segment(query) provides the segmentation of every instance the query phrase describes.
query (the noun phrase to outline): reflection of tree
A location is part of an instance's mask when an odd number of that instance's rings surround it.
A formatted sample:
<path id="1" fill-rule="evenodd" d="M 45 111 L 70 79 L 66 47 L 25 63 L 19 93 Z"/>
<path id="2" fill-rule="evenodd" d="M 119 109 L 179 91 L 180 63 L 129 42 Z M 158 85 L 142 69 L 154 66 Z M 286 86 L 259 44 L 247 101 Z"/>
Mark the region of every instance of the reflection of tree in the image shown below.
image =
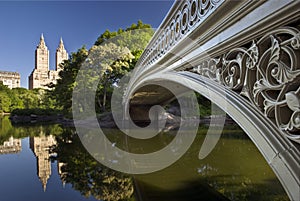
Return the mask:
<path id="1" fill-rule="evenodd" d="M 3 144 L 3 142 L 8 140 L 12 135 L 13 137 L 14 131 L 14 129 L 13 129 L 9 119 L 6 117 L 0 117 L 0 144 Z"/>
<path id="2" fill-rule="evenodd" d="M 106 201 L 115 200 L 133 200 L 133 188 L 132 179 L 128 176 L 115 171 L 111 170 L 100 164 L 87 152 L 81 144 L 80 140 L 73 130 L 69 129 L 64 129 L 61 135 L 57 137 L 57 146 L 54 151 L 57 153 L 57 160 L 64 165 L 61 168 L 61 177 L 64 182 L 72 184 L 73 188 L 79 191 L 86 197 L 93 196 L 97 199 L 101 199 Z"/>
<path id="3" fill-rule="evenodd" d="M 10 137 L 17 139 L 28 137 L 32 137 L 39 136 L 42 132 L 46 135 L 59 135 L 61 132 L 61 126 L 57 124 L 53 125 L 36 125 L 38 124 L 31 125 L 26 124 L 28 125 L 13 126 L 7 115 L 3 117 L 0 117 L 0 144 L 3 144 L 3 142 L 9 140 Z"/>

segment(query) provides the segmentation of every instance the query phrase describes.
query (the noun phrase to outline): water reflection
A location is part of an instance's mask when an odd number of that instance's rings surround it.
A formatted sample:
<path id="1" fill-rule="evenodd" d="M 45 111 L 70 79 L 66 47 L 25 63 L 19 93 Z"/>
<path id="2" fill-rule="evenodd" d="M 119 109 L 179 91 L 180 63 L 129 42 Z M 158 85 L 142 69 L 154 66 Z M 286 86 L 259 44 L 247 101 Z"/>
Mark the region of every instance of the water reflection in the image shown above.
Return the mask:
<path id="1" fill-rule="evenodd" d="M 42 184 L 44 191 L 46 191 L 46 187 L 48 179 L 50 178 L 51 172 L 51 166 L 49 148 L 57 144 L 54 136 L 53 135 L 45 136 L 41 129 L 40 137 L 30 137 L 30 149 L 32 150 L 36 157 L 37 161 L 37 174 Z"/>
<path id="2" fill-rule="evenodd" d="M 186 154 L 178 161 L 166 169 L 151 174 L 139 175 L 126 175 L 107 168 L 96 161 L 86 152 L 73 128 L 64 128 L 58 125 L 50 125 L 12 126 L 8 118 L 0 118 L 0 162 L 1 166 L 0 175 L 0 200 L 10 201 L 27 200 L 35 201 L 54 200 L 101 200 L 114 201 L 118 200 L 129 201 L 140 201 L 177 200 L 181 201 L 202 200 L 289 200 L 276 177 L 254 145 L 238 127 L 227 127 L 213 152 L 203 160 L 198 159 L 199 148 L 203 142 L 205 136 L 206 128 L 202 127 L 199 131 L 195 141 Z M 174 138 L 175 133 L 170 132 L 162 134 L 150 140 L 138 142 L 136 139 L 126 138 L 118 131 L 109 129 L 105 131 L 108 138 L 119 147 L 137 153 L 145 153 L 162 148 Z M 13 193 L 12 189 L 17 189 L 19 193 Z"/>
<path id="3" fill-rule="evenodd" d="M 6 142 L 5 140 L 1 146 L 0 144 L 0 154 L 9 154 L 18 153 L 20 152 L 22 148 L 21 141 L 20 139 L 15 139 L 15 138 L 11 136 Z"/>
<path id="4" fill-rule="evenodd" d="M 73 188 L 79 192 L 86 197 L 92 196 L 97 199 L 108 200 L 126 200 L 133 199 L 133 194 L 134 190 L 133 186 L 132 179 L 129 175 L 123 174 L 112 170 L 100 164 L 91 157 L 85 150 L 80 141 L 78 137 L 75 133 L 73 129 L 63 129 L 62 135 L 56 137 L 57 141 L 57 145 L 53 151 L 58 155 L 54 158 L 64 164 L 61 166 L 62 179 L 66 182 L 72 184 Z"/>
<path id="5" fill-rule="evenodd" d="M 178 161 L 171 166 L 161 171 L 146 175 L 138 175 L 134 177 L 140 182 L 142 193 L 143 200 L 156 200 L 156 198 L 161 196 L 166 200 L 170 199 L 179 200 L 185 200 L 181 197 L 188 197 L 188 200 L 221 200 L 220 194 L 230 200 L 237 201 L 258 200 L 262 201 L 285 200 L 289 200 L 280 183 L 264 159 L 255 146 L 240 129 L 228 125 L 223 132 L 222 137 L 215 148 L 210 155 L 203 160 L 197 160 L 199 149 L 204 140 L 206 130 L 204 128 L 200 129 L 194 143 L 185 155 Z M 214 199 L 210 198 L 214 194 Z M 211 194 L 207 195 L 208 191 Z"/>

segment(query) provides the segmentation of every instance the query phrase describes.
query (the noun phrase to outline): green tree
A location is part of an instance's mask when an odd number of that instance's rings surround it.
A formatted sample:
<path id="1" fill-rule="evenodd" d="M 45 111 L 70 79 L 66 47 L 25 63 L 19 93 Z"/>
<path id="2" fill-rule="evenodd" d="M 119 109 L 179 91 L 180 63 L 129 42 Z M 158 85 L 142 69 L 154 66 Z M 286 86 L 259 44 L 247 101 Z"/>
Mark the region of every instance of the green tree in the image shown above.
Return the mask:
<path id="1" fill-rule="evenodd" d="M 5 112 L 10 112 L 10 109 L 9 108 L 11 104 L 11 100 L 9 95 L 10 93 L 10 89 L 5 85 L 3 85 L 3 82 L 0 82 L 0 113 Z"/>
<path id="2" fill-rule="evenodd" d="M 8 92 L 10 89 L 5 85 L 4 85 L 2 81 L 0 81 L 0 91 Z"/>
<path id="3" fill-rule="evenodd" d="M 42 103 L 41 101 L 42 99 L 42 95 L 40 89 L 35 89 L 33 90 L 29 90 L 25 91 L 25 93 L 20 94 L 20 98 L 23 100 L 24 108 L 26 109 L 30 109 L 37 108 L 41 107 Z"/>
<path id="4" fill-rule="evenodd" d="M 45 90 L 43 96 L 42 100 L 42 104 L 44 107 L 42 108 L 47 109 L 60 109 L 56 107 L 58 106 L 57 105 L 56 100 L 54 96 L 54 93 L 51 91 L 55 89 L 53 89 L 51 90 Z"/>
<path id="5" fill-rule="evenodd" d="M 72 53 L 72 54 L 69 60 L 64 61 L 62 65 L 63 69 L 59 74 L 60 78 L 58 79 L 53 91 L 52 97 L 55 97 L 55 103 L 57 107 L 62 109 L 67 114 L 71 113 L 72 101 L 72 96 L 73 90 L 76 84 L 75 81 L 76 77 L 81 66 L 83 62 L 87 57 L 88 53 L 87 48 L 83 47 L 80 49 L 75 53 Z"/>
<path id="6" fill-rule="evenodd" d="M 10 98 L 5 92 L 0 92 L 0 112 L 10 112 L 11 99 Z"/>
<path id="7" fill-rule="evenodd" d="M 28 93 L 28 90 L 24 88 L 13 88 L 12 91 L 12 103 L 10 109 L 12 111 L 16 109 L 21 109 L 25 108 L 24 103 L 24 101 L 22 95 Z"/>
<path id="8" fill-rule="evenodd" d="M 117 31 L 111 32 L 107 30 L 99 36 L 95 43 L 96 47 L 97 46 L 105 42 L 110 39 L 110 42 L 112 42 L 116 44 L 124 47 L 124 46 L 128 47 L 131 51 L 133 51 L 137 49 L 144 49 L 152 36 L 154 32 L 150 24 L 145 24 L 140 20 L 138 20 L 137 24 L 133 23 L 129 28 L 128 26 L 125 30 L 121 28 Z M 144 35 L 135 35 L 135 37 L 139 40 L 135 41 L 130 38 L 128 38 L 134 30 L 145 30 L 141 32 L 138 33 L 144 33 Z M 111 39 L 112 39 L 118 35 L 120 35 L 123 37 L 119 38 L 118 39 L 116 43 L 116 40 L 111 41 Z M 128 44 L 132 44 L 129 47 Z M 126 34 L 124 36 L 124 33 L 128 33 Z M 135 48 L 135 46 L 137 47 L 139 48 Z"/>
<path id="9" fill-rule="evenodd" d="M 94 79 L 98 79 L 101 74 L 98 88 L 96 102 L 98 103 L 95 108 L 101 108 L 101 111 L 105 111 L 111 105 L 107 103 L 113 89 L 113 85 L 117 83 L 120 78 L 136 65 L 135 64 L 152 36 L 153 32 L 150 25 L 141 23 L 143 22 L 139 20 L 137 24 L 133 24 L 124 30 L 120 28 L 118 31 L 112 32 L 108 30 L 101 34 L 89 52 L 84 47 L 72 54 L 71 58 L 62 64 L 63 70 L 59 73 L 60 79 L 58 79 L 57 83 L 54 87 L 52 97 L 55 97 L 55 102 L 58 108 L 62 108 L 65 113 L 71 113 L 72 102 L 72 98 L 74 87 L 79 85 L 75 80 L 81 66 L 90 53 L 91 57 L 90 64 L 95 68 L 101 68 L 103 71 L 96 77 L 91 73 L 90 79 L 86 79 L 82 84 L 88 88 L 92 82 L 93 84 Z M 115 60 L 107 60 L 107 58 L 115 58 Z M 134 32 L 137 30 L 144 30 L 142 31 Z M 85 89 L 79 89 L 79 91 Z"/>
<path id="10" fill-rule="evenodd" d="M 108 42 L 116 44 L 117 46 L 126 47 L 131 51 L 131 53 L 134 57 L 129 64 L 130 68 L 129 69 L 133 68 L 143 52 L 153 35 L 154 34 L 154 30 L 152 29 L 151 25 L 147 24 L 145 24 L 140 20 L 136 23 L 138 24 L 133 23 L 129 28 L 128 26 L 125 30 L 120 28 L 117 32 L 111 32 L 107 30 L 102 34 L 99 37 L 95 43 L 96 47 L 106 42 Z"/>
<path id="11" fill-rule="evenodd" d="M 98 46 L 93 46 L 90 51 L 89 56 L 89 61 L 85 63 L 87 68 L 92 69 L 98 68 L 100 72 L 100 76 L 97 94 L 97 101 L 102 110 L 102 111 L 106 111 L 106 103 L 108 92 L 113 91 L 111 89 L 114 83 L 117 83 L 122 76 L 127 73 L 130 66 L 129 64 L 134 57 L 133 56 L 128 48 L 124 47 L 118 46 L 112 43 L 102 45 Z M 98 79 L 98 77 L 95 78 Z"/>
<path id="12" fill-rule="evenodd" d="M 110 65 L 107 72 L 101 74 L 103 79 L 100 83 L 102 85 L 98 87 L 97 96 L 98 97 L 97 101 L 98 105 L 102 108 L 101 111 L 106 111 L 106 99 L 110 98 L 111 93 L 113 90 L 113 84 L 118 83 L 118 80 L 129 71 L 134 68 L 134 67 L 152 36 L 154 32 L 149 24 L 144 24 L 140 19 L 137 24 L 133 24 L 129 27 L 124 30 L 120 29 L 116 32 L 111 32 L 107 30 L 99 37 L 95 43 L 96 46 L 106 46 L 113 43 L 116 47 L 110 47 L 110 49 L 123 48 L 130 50 L 130 54 L 124 54 L 128 55 L 108 65 Z M 115 56 L 109 53 L 108 53 L 109 58 Z"/>
<path id="13" fill-rule="evenodd" d="M 36 89 L 30 90 L 23 88 L 16 88 L 10 89 L 6 86 L 1 83 L 0 84 L 0 89 L 1 97 L 0 101 L 1 106 L 0 110 L 7 112 L 11 112 L 17 109 L 25 109 L 29 111 L 28 109 L 55 109 L 55 100 L 51 95 L 53 94 L 48 91 L 43 89 Z"/>

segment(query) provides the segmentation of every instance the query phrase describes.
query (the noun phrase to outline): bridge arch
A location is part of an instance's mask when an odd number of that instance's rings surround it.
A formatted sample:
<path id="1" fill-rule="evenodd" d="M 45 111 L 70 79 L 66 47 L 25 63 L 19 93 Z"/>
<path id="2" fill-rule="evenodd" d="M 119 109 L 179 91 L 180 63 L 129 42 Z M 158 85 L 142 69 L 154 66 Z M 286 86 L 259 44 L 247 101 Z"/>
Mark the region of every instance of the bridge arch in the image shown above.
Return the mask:
<path id="1" fill-rule="evenodd" d="M 140 87 L 146 88 L 148 86 L 144 83 L 158 83 L 163 81 L 168 82 L 173 82 L 174 84 L 181 85 L 182 89 L 187 88 L 199 93 L 224 110 L 246 133 L 261 153 L 280 181 L 291 200 L 297 200 L 300 195 L 299 189 L 300 183 L 299 174 L 300 166 L 299 168 L 300 154 L 298 144 L 294 143 L 281 133 L 278 127 L 262 113 L 243 97 L 231 90 L 206 77 L 189 72 L 183 71 L 179 72 L 173 71 L 174 72 L 155 73 L 146 77 L 138 81 L 145 84 L 136 85 L 130 89 L 129 97 L 133 97 Z M 130 104 L 129 98 L 127 104 Z"/>

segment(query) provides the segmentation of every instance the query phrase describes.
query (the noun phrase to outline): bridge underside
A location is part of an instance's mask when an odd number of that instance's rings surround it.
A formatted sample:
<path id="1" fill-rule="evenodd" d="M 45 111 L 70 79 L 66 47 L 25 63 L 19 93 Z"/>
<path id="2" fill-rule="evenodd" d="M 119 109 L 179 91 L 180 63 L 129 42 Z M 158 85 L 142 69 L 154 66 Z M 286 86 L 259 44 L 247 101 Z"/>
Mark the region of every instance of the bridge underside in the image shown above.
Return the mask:
<path id="1" fill-rule="evenodd" d="M 149 116 L 149 110 L 150 110 L 152 106 L 157 105 L 164 106 L 170 102 L 175 98 L 173 93 L 169 90 L 157 84 L 157 85 L 152 84 L 139 88 L 132 97 L 130 101 L 130 111 L 129 111 L 131 118 L 134 122 L 148 122 L 150 121 Z M 187 89 L 177 84 L 177 89 L 181 88 L 182 93 L 183 92 L 189 89 Z"/>
<path id="2" fill-rule="evenodd" d="M 139 88 L 132 97 L 130 101 L 130 104 L 133 105 L 162 105 L 170 100 L 174 98 L 174 95 L 167 89 L 161 86 L 151 84 L 153 85 L 149 85 Z"/>

